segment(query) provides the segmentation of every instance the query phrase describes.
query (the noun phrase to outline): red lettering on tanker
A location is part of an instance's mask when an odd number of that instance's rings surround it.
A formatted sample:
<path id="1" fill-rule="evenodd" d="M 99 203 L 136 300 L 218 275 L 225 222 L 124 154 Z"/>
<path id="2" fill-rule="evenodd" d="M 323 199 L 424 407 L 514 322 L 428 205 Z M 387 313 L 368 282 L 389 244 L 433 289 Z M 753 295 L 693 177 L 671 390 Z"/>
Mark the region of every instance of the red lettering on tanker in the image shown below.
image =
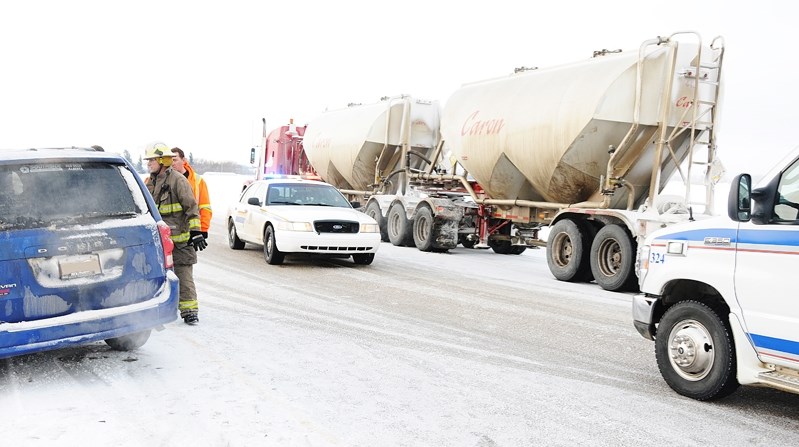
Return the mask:
<path id="1" fill-rule="evenodd" d="M 319 150 L 325 150 L 330 149 L 331 143 L 331 139 L 329 138 L 320 138 L 313 141 L 312 148 Z"/>
<path id="2" fill-rule="evenodd" d="M 478 119 L 479 111 L 474 111 L 465 121 L 462 128 L 461 133 L 462 136 L 488 135 L 497 134 L 503 129 L 505 123 L 503 118 L 485 119 Z"/>
<path id="3" fill-rule="evenodd" d="M 687 96 L 683 96 L 683 97 L 678 98 L 675 104 L 676 107 L 683 108 L 689 108 L 691 105 L 692 101 L 689 100 Z"/>

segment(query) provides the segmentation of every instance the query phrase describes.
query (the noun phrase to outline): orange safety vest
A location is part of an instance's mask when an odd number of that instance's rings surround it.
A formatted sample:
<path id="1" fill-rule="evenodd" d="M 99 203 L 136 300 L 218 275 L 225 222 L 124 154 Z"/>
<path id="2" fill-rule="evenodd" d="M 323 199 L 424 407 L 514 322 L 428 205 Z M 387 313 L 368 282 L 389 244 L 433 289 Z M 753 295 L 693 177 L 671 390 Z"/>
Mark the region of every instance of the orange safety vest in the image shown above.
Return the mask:
<path id="1" fill-rule="evenodd" d="M 201 231 L 207 233 L 209 230 L 212 217 L 212 210 L 206 182 L 201 175 L 197 174 L 189 164 L 187 160 L 184 160 L 184 166 L 188 174 L 187 178 L 190 184 L 199 208 Z"/>

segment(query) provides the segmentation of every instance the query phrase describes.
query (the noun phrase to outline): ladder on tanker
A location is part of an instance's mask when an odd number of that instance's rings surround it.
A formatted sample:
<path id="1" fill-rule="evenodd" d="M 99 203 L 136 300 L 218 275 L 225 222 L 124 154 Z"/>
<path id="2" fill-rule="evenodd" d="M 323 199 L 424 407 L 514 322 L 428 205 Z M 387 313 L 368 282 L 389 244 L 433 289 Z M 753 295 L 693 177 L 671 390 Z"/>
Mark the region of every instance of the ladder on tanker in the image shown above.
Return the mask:
<path id="1" fill-rule="evenodd" d="M 722 78 L 721 74 L 724 50 L 724 43 L 722 37 L 715 37 L 709 46 L 712 56 L 703 62 L 701 42 L 694 63 L 683 75 L 694 80 L 693 95 L 689 105 L 668 137 L 666 143 L 671 161 L 675 163 L 677 171 L 682 179 L 685 190 L 685 204 L 691 207 L 698 205 L 704 207 L 704 214 L 714 214 L 715 186 L 725 172 L 716 156 L 716 133 L 718 114 L 717 107 L 720 99 Z M 687 165 L 685 171 L 681 167 L 672 143 L 687 132 Z M 705 189 L 704 199 L 692 198 L 692 186 L 701 186 Z M 705 168 L 702 184 L 697 183 L 694 173 L 694 166 Z M 706 99 L 702 99 L 703 86 Z M 699 160 L 697 156 L 704 154 L 703 159 Z M 707 91 L 712 92 L 708 96 Z"/>

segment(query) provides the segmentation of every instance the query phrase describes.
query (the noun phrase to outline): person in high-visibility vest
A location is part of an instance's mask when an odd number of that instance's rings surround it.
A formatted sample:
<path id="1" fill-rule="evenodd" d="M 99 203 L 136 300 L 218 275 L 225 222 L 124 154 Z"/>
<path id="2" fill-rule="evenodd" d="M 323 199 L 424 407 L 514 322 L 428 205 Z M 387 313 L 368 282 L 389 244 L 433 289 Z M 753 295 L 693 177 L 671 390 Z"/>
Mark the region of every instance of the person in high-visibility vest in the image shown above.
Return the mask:
<path id="1" fill-rule="evenodd" d="M 187 179 L 171 168 L 173 153 L 163 142 L 151 142 L 146 148 L 143 159 L 147 161 L 147 167 L 150 174 L 145 183 L 157 206 L 162 219 L 169 226 L 174 247 L 173 254 L 174 270 L 179 279 L 180 289 L 178 308 L 185 323 L 193 325 L 198 323 L 198 301 L 193 276 L 193 266 L 197 261 L 197 252 L 206 248 L 207 244 L 201 230 L 199 210 L 190 185 Z"/>
<path id="2" fill-rule="evenodd" d="M 191 185 L 194 195 L 199 207 L 201 228 L 203 236 L 207 239 L 212 217 L 212 211 L 210 199 L 206 182 L 201 175 L 197 174 L 186 159 L 184 151 L 178 147 L 175 147 L 170 150 L 175 156 L 173 157 L 172 168 L 186 177 Z"/>

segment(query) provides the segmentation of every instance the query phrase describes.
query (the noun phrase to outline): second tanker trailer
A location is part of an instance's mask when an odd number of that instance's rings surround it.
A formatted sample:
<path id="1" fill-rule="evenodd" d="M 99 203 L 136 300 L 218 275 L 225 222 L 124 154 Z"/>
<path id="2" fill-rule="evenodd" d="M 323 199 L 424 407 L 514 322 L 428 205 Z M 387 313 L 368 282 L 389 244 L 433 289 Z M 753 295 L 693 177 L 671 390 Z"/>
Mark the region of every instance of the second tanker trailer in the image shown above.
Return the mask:
<path id="1" fill-rule="evenodd" d="M 345 192 L 366 198 L 366 212 L 380 222 L 384 238 L 397 245 L 414 245 L 421 250 L 448 250 L 458 245 L 490 248 L 502 254 L 520 254 L 526 247 L 546 245 L 549 269 L 557 279 L 567 281 L 594 281 L 607 290 L 635 289 L 634 265 L 638 240 L 658 227 L 712 213 L 714 183 L 722 173 L 714 151 L 721 85 L 723 42 L 720 37 L 705 46 L 697 33 L 678 33 L 643 42 L 638 50 L 626 52 L 597 51 L 589 60 L 546 69 L 522 70 L 507 76 L 465 85 L 450 97 L 444 107 L 407 97 L 386 98 L 377 104 L 327 112 L 307 125 L 304 150 L 319 175 Z M 665 184 L 676 173 L 683 187 L 679 198 L 660 196 Z M 702 198 L 697 201 L 691 190 L 697 165 L 701 167 Z M 548 226 L 547 242 L 539 239 L 539 230 Z"/>

